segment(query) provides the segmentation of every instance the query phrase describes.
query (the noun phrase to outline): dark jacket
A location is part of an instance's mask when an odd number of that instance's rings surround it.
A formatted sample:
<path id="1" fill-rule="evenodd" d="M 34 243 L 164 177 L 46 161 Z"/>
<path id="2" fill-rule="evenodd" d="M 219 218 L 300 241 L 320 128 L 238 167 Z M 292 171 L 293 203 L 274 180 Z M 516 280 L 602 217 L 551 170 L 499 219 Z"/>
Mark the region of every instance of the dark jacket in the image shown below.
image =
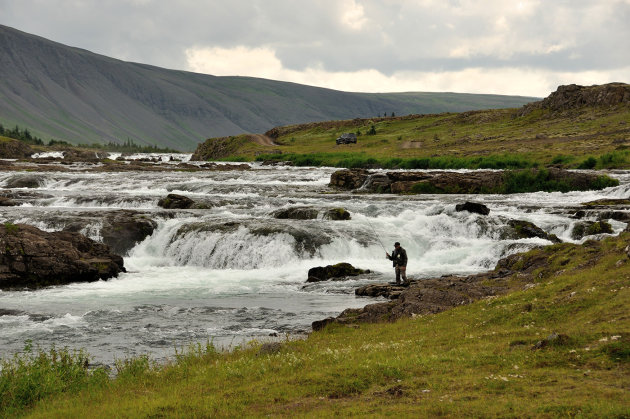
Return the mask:
<path id="1" fill-rule="evenodd" d="M 397 251 L 396 248 L 388 258 L 393 261 L 393 266 L 395 267 L 397 266 L 406 267 L 408 259 L 407 254 L 404 248 L 400 247 Z"/>

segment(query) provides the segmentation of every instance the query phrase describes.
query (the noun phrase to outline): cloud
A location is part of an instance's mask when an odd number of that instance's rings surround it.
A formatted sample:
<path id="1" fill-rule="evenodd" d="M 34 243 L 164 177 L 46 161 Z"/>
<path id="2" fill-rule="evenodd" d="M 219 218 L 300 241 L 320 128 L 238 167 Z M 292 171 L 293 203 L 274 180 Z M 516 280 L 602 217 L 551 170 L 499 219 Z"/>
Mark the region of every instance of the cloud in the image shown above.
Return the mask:
<path id="1" fill-rule="evenodd" d="M 231 49 L 194 47 L 186 50 L 189 71 L 221 76 L 240 75 L 287 81 L 346 91 L 385 92 L 428 91 L 441 91 L 522 95 L 527 96 L 546 96 L 560 84 L 574 83 L 583 84 L 598 84 L 621 80 L 630 73 L 630 67 L 612 71 L 594 71 L 550 72 L 534 68 L 506 67 L 489 69 L 478 67 L 455 71 L 402 71 L 387 75 L 373 68 L 354 71 L 328 71 L 323 66 L 311 67 L 298 71 L 284 67 L 274 50 L 268 47 L 251 49 L 244 46 L 238 46 Z"/>
<path id="2" fill-rule="evenodd" d="M 613 78 L 627 82 L 630 57 L 623 49 L 623 41 L 630 38 L 630 0 L 577 0 L 558 2 L 534 0 L 322 0 L 307 2 L 288 0 L 232 0 L 228 2 L 213 0 L 111 0 L 103 3 L 93 0 L 0 0 L 0 22 L 60 42 L 117 58 L 177 69 L 187 69 L 215 74 L 235 74 L 270 78 L 356 91 L 429 90 L 479 91 L 482 87 L 490 92 L 544 95 L 556 87 L 548 84 L 564 77 L 559 83 L 580 82 L 590 84 Z M 492 76 L 502 82 L 492 84 Z"/>

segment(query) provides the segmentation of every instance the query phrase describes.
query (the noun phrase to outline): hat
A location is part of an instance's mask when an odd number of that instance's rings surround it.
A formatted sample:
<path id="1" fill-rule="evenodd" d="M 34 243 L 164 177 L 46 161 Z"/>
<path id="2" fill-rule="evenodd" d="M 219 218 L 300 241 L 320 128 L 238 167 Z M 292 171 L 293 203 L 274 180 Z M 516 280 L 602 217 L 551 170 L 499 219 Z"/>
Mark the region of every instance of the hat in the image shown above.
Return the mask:
<path id="1" fill-rule="evenodd" d="M 395 242 L 394 245 L 395 246 L 400 246 L 400 243 L 399 242 Z"/>

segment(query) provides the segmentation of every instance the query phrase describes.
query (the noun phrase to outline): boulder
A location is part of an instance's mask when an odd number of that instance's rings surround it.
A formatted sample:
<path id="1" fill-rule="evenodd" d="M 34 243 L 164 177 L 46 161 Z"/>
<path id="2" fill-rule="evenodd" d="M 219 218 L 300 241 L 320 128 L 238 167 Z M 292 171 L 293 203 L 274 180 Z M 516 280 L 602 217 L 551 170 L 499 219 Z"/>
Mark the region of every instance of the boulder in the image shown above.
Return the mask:
<path id="1" fill-rule="evenodd" d="M 582 221 L 575 224 L 571 232 L 571 238 L 575 240 L 579 240 L 587 236 L 601 234 L 612 234 L 613 230 L 611 224 L 605 221 L 599 221 L 595 222 L 591 221 Z"/>
<path id="2" fill-rule="evenodd" d="M 290 208 L 282 209 L 275 211 L 271 214 L 274 218 L 279 219 L 310 220 L 318 219 L 320 215 L 321 210 L 310 207 L 292 207 Z M 335 221 L 342 220 L 350 220 L 351 216 L 349 212 L 343 208 L 331 208 L 323 211 L 321 218 L 325 220 L 331 220 Z"/>
<path id="3" fill-rule="evenodd" d="M 0 207 L 14 206 L 19 205 L 12 199 L 4 196 L 0 196 Z"/>
<path id="4" fill-rule="evenodd" d="M 534 224 L 528 221 L 520 220 L 509 220 L 508 224 L 513 230 L 508 236 L 515 239 L 528 238 L 541 238 L 550 241 L 554 243 L 561 243 L 561 240 L 557 236 L 553 234 L 549 234 Z"/>
<path id="5" fill-rule="evenodd" d="M 473 202 L 468 201 L 463 204 L 456 204 L 456 211 L 459 212 L 465 211 L 482 215 L 488 215 L 490 212 L 489 208 L 483 204 L 479 203 Z"/>
<path id="6" fill-rule="evenodd" d="M 370 173 L 368 170 L 362 169 L 344 169 L 334 172 L 331 176 L 331 178 L 329 186 L 347 190 L 358 189 L 364 184 L 368 177 Z"/>
<path id="7" fill-rule="evenodd" d="M 317 267 L 311 268 L 308 272 L 308 277 L 307 282 L 319 282 L 329 280 L 343 280 L 350 276 L 358 276 L 358 275 L 370 273 L 370 271 L 356 268 L 348 263 L 339 263 L 334 265 L 330 265 L 323 267 Z"/>
<path id="8" fill-rule="evenodd" d="M 38 188 L 44 183 L 45 179 L 42 175 L 24 174 L 16 174 L 7 180 L 5 184 L 5 188 Z"/>
<path id="9" fill-rule="evenodd" d="M 168 194 L 167 197 L 163 198 L 158 201 L 158 206 L 167 209 L 188 209 L 192 207 L 195 202 L 191 199 L 185 196 L 176 194 Z"/>
<path id="10" fill-rule="evenodd" d="M 106 216 L 101 230 L 101 234 L 104 243 L 111 247 L 112 251 L 120 255 L 124 255 L 136 245 L 147 237 L 151 235 L 157 226 L 156 222 L 148 218 L 142 214 L 127 210 L 120 210 Z"/>
<path id="11" fill-rule="evenodd" d="M 272 216 L 277 219 L 285 219 L 306 220 L 317 219 L 319 211 L 317 209 L 309 207 L 292 207 L 289 208 L 278 210 L 272 213 Z"/>
<path id="12" fill-rule="evenodd" d="M 351 219 L 351 215 L 348 211 L 343 208 L 331 208 L 333 209 L 326 210 L 323 215 L 323 219 L 327 220 L 340 221 L 349 220 Z"/>
<path id="13" fill-rule="evenodd" d="M 78 233 L 70 232 L 46 232 L 29 225 L 4 223 L 0 228 L 0 289 L 8 289 L 21 287 L 34 288 L 77 282 L 88 282 L 112 278 L 125 271 L 122 257 L 113 254 L 108 246 L 94 241 Z"/>

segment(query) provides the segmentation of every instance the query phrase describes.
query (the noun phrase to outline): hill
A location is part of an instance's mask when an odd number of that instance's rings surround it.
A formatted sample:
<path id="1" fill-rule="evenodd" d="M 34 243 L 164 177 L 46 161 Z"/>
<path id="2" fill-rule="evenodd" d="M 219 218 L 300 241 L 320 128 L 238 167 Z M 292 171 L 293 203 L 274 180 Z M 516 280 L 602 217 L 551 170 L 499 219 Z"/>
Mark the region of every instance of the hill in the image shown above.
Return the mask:
<path id="1" fill-rule="evenodd" d="M 486 110 L 396 117 L 357 119 L 293 125 L 274 128 L 264 134 L 273 141 L 273 146 L 264 146 L 248 140 L 248 136 L 208 140 L 199 145 L 194 157 L 201 160 L 223 158 L 234 159 L 289 160 L 298 165 L 326 165 L 342 167 L 431 168 L 478 168 L 529 167 L 537 165 L 557 165 L 569 167 L 595 168 L 630 167 L 630 84 L 612 83 L 598 86 L 561 86 L 546 99 L 519 108 Z M 343 133 L 357 133 L 358 143 L 337 145 L 334 140 Z"/>
<path id="2" fill-rule="evenodd" d="M 392 114 L 426 113 L 520 106 L 536 99 L 526 97 L 446 93 L 407 93 L 373 94 L 351 93 L 270 80 L 242 77 L 221 77 L 170 70 L 142 64 L 125 62 L 64 45 L 0 25 L 0 122 L 9 128 L 16 124 L 31 129 L 34 134 L 47 140 L 51 137 L 75 143 L 84 143 L 132 140 L 139 144 L 157 145 L 191 151 L 201 139 L 250 132 L 263 132 L 275 126 L 308 122 Z"/>

